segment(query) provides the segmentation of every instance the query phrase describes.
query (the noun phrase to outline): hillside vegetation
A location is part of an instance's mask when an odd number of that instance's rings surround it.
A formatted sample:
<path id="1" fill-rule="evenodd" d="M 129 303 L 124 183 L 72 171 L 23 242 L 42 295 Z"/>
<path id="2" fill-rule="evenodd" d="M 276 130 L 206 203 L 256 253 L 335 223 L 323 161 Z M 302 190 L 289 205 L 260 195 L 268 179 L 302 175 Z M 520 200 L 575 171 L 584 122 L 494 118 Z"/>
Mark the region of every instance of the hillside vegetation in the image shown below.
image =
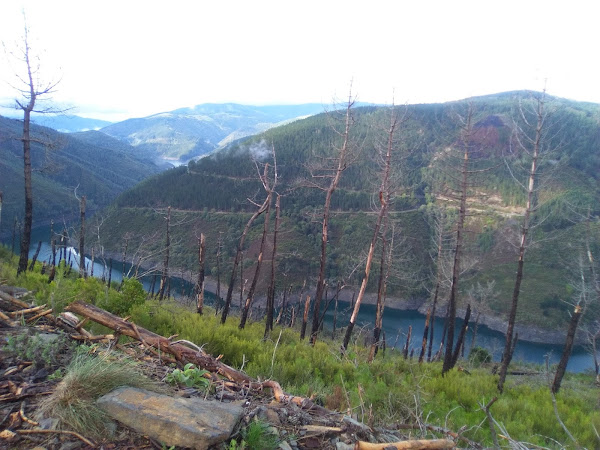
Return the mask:
<path id="1" fill-rule="evenodd" d="M 88 138 L 96 132 L 76 134 L 63 134 L 49 128 L 32 125 L 32 156 L 33 178 L 34 216 L 36 224 L 41 224 L 52 219 L 57 222 L 73 217 L 79 211 L 79 203 L 75 196 L 75 188 L 78 196 L 87 195 L 88 210 L 96 210 L 109 204 L 122 191 L 133 186 L 150 175 L 158 172 L 158 167 L 150 160 L 134 154 L 129 146 L 105 136 L 102 141 Z M 0 117 L 0 186 L 4 199 L 2 211 L 2 232 L 8 232 L 12 227 L 13 218 L 22 217 L 24 200 L 23 174 L 22 121 Z"/>
<path id="2" fill-rule="evenodd" d="M 441 376 L 441 363 L 419 363 L 394 349 L 381 350 L 373 363 L 367 363 L 367 349 L 361 344 L 365 335 L 357 334 L 345 355 L 340 355 L 338 343 L 324 337 L 314 346 L 298 338 L 298 328 L 276 326 L 269 339 L 263 340 L 263 324 L 251 322 L 243 331 L 238 328 L 239 318 L 233 317 L 223 326 L 208 307 L 203 316 L 170 299 L 162 302 L 147 299 L 140 282 L 128 279 L 121 288 L 115 283 L 109 288 L 97 278 L 83 279 L 59 266 L 55 280 L 48 284 L 48 276 L 40 274 L 41 264 L 16 279 L 16 260 L 5 247 L 0 247 L 0 283 L 22 286 L 35 293 L 34 303 L 53 307 L 53 314 L 58 315 L 69 303 L 78 300 L 93 304 L 119 315 L 128 317 L 131 322 L 165 336 L 173 336 L 193 342 L 212 355 L 221 355 L 223 362 L 257 379 L 279 381 L 286 392 L 310 398 L 326 407 L 355 417 L 369 426 L 405 430 L 414 438 L 449 437 L 460 430 L 460 446 L 469 448 L 476 444 L 490 449 L 494 443 L 483 407 L 498 396 L 490 409 L 501 444 L 521 442 L 547 448 L 556 448 L 573 445 L 594 449 L 599 444 L 594 430 L 600 429 L 600 414 L 597 407 L 597 388 L 591 375 L 568 374 L 556 399 L 556 411 L 547 382 L 552 375 L 540 367 L 515 367 L 515 372 L 529 375 L 510 375 L 504 393 L 498 394 L 496 387 L 497 376 L 491 373 L 495 365 L 485 362 L 489 355 L 483 348 L 474 352 L 469 359 L 460 359 L 459 368 Z M 9 347 L 22 358 L 33 358 L 26 351 L 39 358 L 39 365 L 60 378 L 64 372 L 50 356 L 57 356 L 32 339 L 28 344 L 15 339 Z M 85 327 L 94 335 L 107 333 L 107 329 L 89 322 Z M 571 432 L 576 443 L 572 442 L 558 420 Z M 87 437 L 94 430 L 80 429 Z M 93 344 L 94 352 L 100 351 L 99 344 Z"/>
<path id="3" fill-rule="evenodd" d="M 517 229 L 524 206 L 525 194 L 513 178 L 526 157 L 514 140 L 513 119 L 518 111 L 518 98 L 527 106 L 528 93 L 518 91 L 445 104 L 417 105 L 399 108 L 406 119 L 397 135 L 395 165 L 398 189 L 390 212 L 396 231 L 394 260 L 388 290 L 391 300 L 412 298 L 425 302 L 432 291 L 435 266 L 431 256 L 435 248 L 433 236 L 435 209 L 447 205 L 449 219 L 447 230 L 451 230 L 457 204 L 447 188 L 455 179 L 449 155 L 458 144 L 457 114 L 463 113 L 468 104 L 473 105 L 476 154 L 475 163 L 482 168 L 469 187 L 464 281 L 461 285 L 461 305 L 471 302 L 478 311 L 495 316 L 506 312 L 514 281 Z M 254 161 L 273 164 L 271 150 L 276 153 L 283 216 L 278 257 L 277 292 L 290 285 L 297 291 L 306 278 L 309 286 L 316 276 L 320 243 L 320 210 L 324 198 L 322 190 L 310 188 L 310 166 L 331 156 L 332 146 L 338 138 L 335 114 L 322 114 L 266 131 L 211 155 L 153 177 L 122 194 L 104 214 L 105 222 L 100 232 L 101 242 L 117 252 L 123 246 L 125 234 L 131 248 L 159 255 L 164 244 L 164 208 L 171 206 L 176 217 L 172 222 L 171 263 L 184 274 L 197 272 L 196 236 L 201 232 L 207 235 L 209 275 L 216 276 L 217 241 L 222 239 L 221 280 L 228 279 L 228 270 L 240 233 L 254 208 L 247 198 L 259 199 L 263 194 Z M 540 167 L 541 188 L 537 193 L 537 208 L 532 233 L 533 243 L 528 250 L 519 320 L 547 329 L 566 322 L 586 227 L 580 220 L 589 208 L 592 219 L 600 213 L 598 198 L 600 163 L 600 106 L 551 98 L 554 148 Z M 329 242 L 328 277 L 330 287 L 342 281 L 351 292 L 360 284 L 360 263 L 368 245 L 374 220 L 373 205 L 378 204 L 379 178 L 375 151 L 389 116 L 387 107 L 356 107 L 351 135 L 355 144 L 354 161 L 349 164 L 332 199 L 332 219 Z M 260 218 L 250 232 L 243 278 L 251 278 L 262 222 Z M 492 298 L 478 298 L 470 288 L 490 282 L 496 283 Z M 595 252 L 600 246 L 597 224 L 593 220 L 592 247 Z M 585 320 L 592 320 L 597 315 L 598 305 L 591 306 Z M 447 240 L 445 254 L 452 251 L 452 239 Z M 159 267 L 160 255 L 153 258 Z"/>

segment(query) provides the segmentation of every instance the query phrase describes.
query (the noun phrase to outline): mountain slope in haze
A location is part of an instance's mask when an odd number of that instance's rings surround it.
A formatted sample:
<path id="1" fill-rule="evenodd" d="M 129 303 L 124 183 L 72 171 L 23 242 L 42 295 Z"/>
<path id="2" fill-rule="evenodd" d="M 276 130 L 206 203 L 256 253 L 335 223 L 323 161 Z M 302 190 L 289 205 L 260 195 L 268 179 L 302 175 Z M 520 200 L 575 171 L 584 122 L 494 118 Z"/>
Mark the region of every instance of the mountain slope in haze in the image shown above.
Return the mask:
<path id="1" fill-rule="evenodd" d="M 102 132 L 124 141 L 149 155 L 175 160 L 185 161 L 197 156 L 209 153 L 219 147 L 237 139 L 262 132 L 285 121 L 323 112 L 323 105 L 317 104 L 266 106 L 250 106 L 229 103 L 231 104 L 203 104 L 188 108 L 183 108 L 142 118 L 130 119 L 102 128 Z"/>
<path id="2" fill-rule="evenodd" d="M 282 223 L 278 261 L 278 290 L 288 284 L 299 288 L 305 279 L 313 281 L 317 274 L 321 230 L 319 221 L 324 197 L 323 190 L 306 188 L 310 166 L 331 156 L 338 134 L 331 128 L 334 118 L 321 114 L 266 131 L 196 161 L 152 177 L 120 195 L 110 209 L 103 233 L 107 247 L 117 249 L 123 245 L 122 235 L 129 233 L 131 249 L 143 244 L 148 252 L 160 252 L 162 240 L 148 237 L 163 230 L 165 221 L 160 210 L 172 206 L 175 222 L 187 224 L 172 228 L 173 263 L 186 272 L 197 268 L 196 234 L 207 234 L 208 273 L 216 274 L 215 248 L 219 237 L 223 239 L 222 279 L 228 277 L 227 270 L 241 231 L 255 208 L 247 199 L 260 203 L 264 195 L 253 160 L 272 164 L 270 148 L 275 147 L 280 183 Z M 528 248 L 520 320 L 546 327 L 562 325 L 570 310 L 565 300 L 572 296 L 574 270 L 586 227 L 572 216 L 573 211 L 591 211 L 593 217 L 600 215 L 600 105 L 550 98 L 559 145 L 553 155 L 540 166 L 540 174 L 551 173 L 537 194 L 539 205 L 531 234 L 538 243 Z M 465 244 L 466 279 L 462 285 L 462 302 L 497 318 L 505 313 L 512 289 L 517 258 L 514 241 L 523 212 L 525 195 L 510 176 L 527 157 L 515 149 L 511 120 L 517 96 L 527 97 L 527 93 L 513 92 L 471 99 L 474 109 L 474 161 L 487 168 L 469 191 L 469 216 Z M 443 188 L 457 178 L 455 171 L 443 169 L 449 149 L 460 147 L 459 128 L 453 117 L 470 103 L 466 101 L 401 107 L 406 119 L 397 137 L 396 160 L 402 187 L 390 209 L 396 229 L 394 264 L 387 292 L 392 297 L 425 301 L 432 289 L 432 209 L 437 205 L 448 205 L 450 221 L 455 217 L 456 201 Z M 380 183 L 374 148 L 386 137 L 381 131 L 390 125 L 387 108 L 365 107 L 354 110 L 353 139 L 359 148 L 355 162 L 344 171 L 339 187 L 333 195 L 327 271 L 331 287 L 341 280 L 351 290 L 360 285 L 362 259 L 371 238 Z M 261 227 L 260 220 L 249 233 L 243 278 L 251 279 Z M 471 289 L 493 285 L 494 294 L 484 298 Z M 594 219 L 593 249 L 600 250 L 598 222 Z M 368 286 L 370 293 L 376 289 L 374 275 Z M 447 251 L 451 254 L 453 236 L 449 235 Z"/>
<path id="3" fill-rule="evenodd" d="M 103 140 L 89 138 L 96 132 L 66 134 L 32 124 L 32 153 L 34 212 L 34 226 L 51 220 L 60 221 L 64 218 L 74 217 L 78 210 L 78 203 L 74 194 L 76 188 L 78 196 L 86 195 L 88 210 L 93 210 L 107 205 L 122 191 L 133 186 L 146 177 L 160 170 L 152 161 L 136 156 L 134 151 L 123 143 L 98 133 Z M 2 231 L 12 228 L 13 217 L 22 217 L 24 200 L 22 144 L 20 139 L 22 132 L 22 121 L 0 117 L 0 186 L 4 199 L 2 211 Z"/>

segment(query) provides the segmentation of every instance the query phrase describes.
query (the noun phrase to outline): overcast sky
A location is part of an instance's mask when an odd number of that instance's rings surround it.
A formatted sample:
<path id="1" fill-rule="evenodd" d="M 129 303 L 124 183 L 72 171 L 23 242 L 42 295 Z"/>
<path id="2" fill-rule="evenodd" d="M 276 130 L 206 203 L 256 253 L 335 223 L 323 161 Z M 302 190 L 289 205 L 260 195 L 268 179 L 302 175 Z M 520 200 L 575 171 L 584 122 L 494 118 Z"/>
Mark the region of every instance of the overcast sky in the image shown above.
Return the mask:
<path id="1" fill-rule="evenodd" d="M 0 1 L 0 38 L 9 52 L 22 40 L 24 9 L 29 27 L 31 48 L 41 53 L 41 74 L 46 80 L 61 78 L 54 101 L 74 107 L 73 114 L 115 120 L 137 117 L 203 103 L 286 104 L 315 102 L 329 105 L 334 97 L 346 97 L 351 79 L 359 101 L 382 103 L 410 103 L 439 102 L 516 89 L 542 89 L 546 78 L 548 92 L 557 96 L 600 103 L 600 2 L 571 0 L 437 1 L 342 1 L 332 0 L 274 1 L 252 0 L 235 1 L 31 0 Z M 0 102 L 10 104 L 16 93 L 9 85 L 17 65 L 6 54 L 1 55 Z"/>

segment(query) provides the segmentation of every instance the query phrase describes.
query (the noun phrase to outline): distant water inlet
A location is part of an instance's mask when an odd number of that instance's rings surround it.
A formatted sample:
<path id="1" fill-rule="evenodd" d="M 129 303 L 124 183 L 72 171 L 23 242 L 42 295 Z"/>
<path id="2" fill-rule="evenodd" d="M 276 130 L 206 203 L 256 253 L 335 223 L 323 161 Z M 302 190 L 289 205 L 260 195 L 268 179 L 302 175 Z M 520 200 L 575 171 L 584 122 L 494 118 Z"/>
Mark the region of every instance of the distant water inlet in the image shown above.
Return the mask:
<path id="1" fill-rule="evenodd" d="M 412 327 L 408 353 L 414 350 L 414 358 L 419 358 L 424 329 L 425 316 L 417 311 L 386 308 L 383 321 L 387 349 L 395 348 L 400 351 L 405 347 L 409 327 Z M 562 345 L 541 344 L 523 341 L 518 341 L 512 361 L 540 364 L 544 364 L 548 354 L 551 364 L 557 363 L 562 353 Z M 505 339 L 504 334 L 479 324 L 477 331 L 475 345 L 486 349 L 493 355 L 494 361 L 499 361 L 503 350 Z M 362 304 L 353 338 L 360 344 L 371 342 L 375 313 L 375 305 Z M 581 347 L 574 347 L 567 370 L 573 372 L 594 371 L 594 366 L 592 355 L 588 349 Z M 110 275 L 112 281 L 118 282 L 122 281 L 122 261 L 113 261 L 110 273 L 108 262 L 99 261 L 96 257 L 93 266 L 93 273 L 95 277 L 107 279 Z M 31 259 L 37 248 L 37 244 L 41 239 L 42 245 L 37 260 L 49 262 L 52 256 L 51 247 L 47 242 L 49 235 L 49 228 L 35 230 L 32 237 Z M 193 288 L 192 284 L 182 278 L 170 277 L 171 295 L 177 298 L 191 294 Z M 349 303 L 340 301 L 338 308 L 336 339 L 341 340 L 343 336 L 339 328 L 347 326 L 351 312 Z M 444 324 L 442 318 L 434 318 L 434 341 L 432 351 L 433 355 L 439 350 Z M 73 247 L 66 247 L 66 261 L 72 265 L 72 270 L 79 271 L 79 255 Z M 333 306 L 332 305 L 325 315 L 323 334 L 332 336 Z M 465 357 L 469 354 L 473 341 L 474 323 L 470 323 L 465 340 Z M 141 280 L 146 290 L 151 291 L 152 276 L 146 276 Z M 206 292 L 206 304 L 214 304 L 216 298 L 213 293 Z M 87 272 L 91 273 L 92 263 L 89 258 L 85 258 Z M 457 328 L 462 325 L 462 320 L 457 319 Z M 567 324 L 565 322 L 565 336 Z M 126 271 L 131 267 L 126 266 Z"/>

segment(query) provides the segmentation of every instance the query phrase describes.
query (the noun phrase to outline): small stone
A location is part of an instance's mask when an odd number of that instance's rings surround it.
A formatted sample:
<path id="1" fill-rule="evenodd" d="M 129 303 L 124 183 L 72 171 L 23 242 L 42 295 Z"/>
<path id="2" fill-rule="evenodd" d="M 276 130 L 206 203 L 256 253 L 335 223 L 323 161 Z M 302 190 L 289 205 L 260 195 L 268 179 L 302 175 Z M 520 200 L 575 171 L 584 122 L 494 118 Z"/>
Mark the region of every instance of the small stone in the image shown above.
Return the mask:
<path id="1" fill-rule="evenodd" d="M 285 441 L 284 441 L 279 444 L 279 449 L 282 450 L 292 450 L 292 447 Z"/>

